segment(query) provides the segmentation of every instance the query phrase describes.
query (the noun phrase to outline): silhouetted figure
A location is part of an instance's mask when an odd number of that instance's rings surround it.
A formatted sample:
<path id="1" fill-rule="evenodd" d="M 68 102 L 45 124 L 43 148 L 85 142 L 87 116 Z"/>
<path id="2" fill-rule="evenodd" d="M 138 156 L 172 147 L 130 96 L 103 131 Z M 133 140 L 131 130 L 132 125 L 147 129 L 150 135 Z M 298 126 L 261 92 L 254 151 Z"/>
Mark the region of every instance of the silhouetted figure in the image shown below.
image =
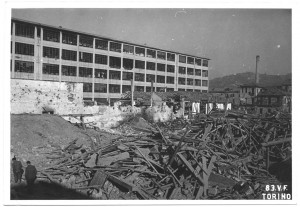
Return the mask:
<path id="1" fill-rule="evenodd" d="M 27 166 L 25 172 L 25 178 L 27 183 L 28 189 L 31 193 L 34 183 L 34 182 L 36 179 L 37 171 L 35 167 L 36 166 L 31 165 L 31 162 L 29 161 L 27 161 Z"/>
<path id="2" fill-rule="evenodd" d="M 12 160 L 12 166 L 13 170 L 14 178 L 15 183 L 21 182 L 22 175 L 24 171 L 22 168 L 23 167 L 21 162 L 16 159 L 16 158 L 15 156 Z"/>

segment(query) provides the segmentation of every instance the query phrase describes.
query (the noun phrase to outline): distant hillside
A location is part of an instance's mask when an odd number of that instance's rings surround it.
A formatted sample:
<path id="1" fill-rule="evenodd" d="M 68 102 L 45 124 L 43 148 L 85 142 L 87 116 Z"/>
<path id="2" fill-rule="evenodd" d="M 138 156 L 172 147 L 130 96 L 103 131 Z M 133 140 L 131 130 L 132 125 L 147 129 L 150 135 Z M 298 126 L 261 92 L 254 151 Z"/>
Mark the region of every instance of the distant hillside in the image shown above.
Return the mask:
<path id="1" fill-rule="evenodd" d="M 247 73 L 240 73 L 217 78 L 210 80 L 209 85 L 209 89 L 218 88 L 237 88 L 238 85 L 255 83 L 255 73 L 249 72 L 245 72 Z M 275 75 L 259 74 L 259 84 L 262 86 L 273 86 L 278 85 L 291 81 L 291 73 L 290 73 L 286 75 Z"/>

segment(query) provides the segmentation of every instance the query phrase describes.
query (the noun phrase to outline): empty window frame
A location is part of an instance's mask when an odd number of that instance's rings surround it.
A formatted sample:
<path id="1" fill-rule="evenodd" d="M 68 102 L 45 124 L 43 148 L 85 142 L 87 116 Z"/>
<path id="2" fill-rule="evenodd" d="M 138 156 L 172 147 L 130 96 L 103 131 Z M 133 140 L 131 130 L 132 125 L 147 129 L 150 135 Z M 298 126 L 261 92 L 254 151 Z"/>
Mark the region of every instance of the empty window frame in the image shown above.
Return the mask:
<path id="1" fill-rule="evenodd" d="M 47 47 L 43 47 L 43 57 L 50 58 L 60 59 L 59 58 L 59 49 L 57 48 Z"/>
<path id="2" fill-rule="evenodd" d="M 107 84 L 99 83 L 95 83 L 94 86 L 94 92 L 97 93 L 107 93 Z"/>
<path id="3" fill-rule="evenodd" d="M 95 78 L 106 79 L 107 79 L 107 70 L 103 69 L 95 69 Z"/>
<path id="4" fill-rule="evenodd" d="M 187 57 L 187 63 L 190 64 L 194 64 L 194 58 L 192 57 Z"/>
<path id="5" fill-rule="evenodd" d="M 207 93 L 209 91 L 207 90 L 202 90 L 202 93 Z"/>
<path id="6" fill-rule="evenodd" d="M 104 50 L 108 50 L 108 42 L 109 41 L 105 40 L 96 39 L 95 42 L 95 48 L 98 49 Z"/>
<path id="7" fill-rule="evenodd" d="M 207 67 L 208 67 L 208 60 L 203 60 L 203 62 L 202 66 Z"/>
<path id="8" fill-rule="evenodd" d="M 76 66 L 72 66 L 62 65 L 62 76 L 77 76 Z"/>
<path id="9" fill-rule="evenodd" d="M 175 59 L 175 54 L 169 53 L 167 53 L 167 60 L 169 61 L 173 61 L 174 63 Z"/>
<path id="10" fill-rule="evenodd" d="M 62 43 L 65 44 L 73 45 L 77 45 L 77 36 L 76 34 L 68 33 L 63 32 L 62 35 Z"/>
<path id="11" fill-rule="evenodd" d="M 167 93 L 168 92 L 170 92 L 174 91 L 174 88 L 166 88 Z"/>
<path id="12" fill-rule="evenodd" d="M 131 72 L 123 72 L 122 80 L 133 80 L 133 73 Z"/>
<path id="13" fill-rule="evenodd" d="M 80 35 L 79 40 L 79 46 L 93 48 L 93 38 L 88 36 Z"/>
<path id="14" fill-rule="evenodd" d="M 166 52 L 158 51 L 157 52 L 157 59 L 160 59 L 165 60 L 166 58 Z"/>
<path id="15" fill-rule="evenodd" d="M 123 58 L 123 68 L 127 70 L 132 70 L 133 68 L 133 59 L 131 59 Z"/>
<path id="16" fill-rule="evenodd" d="M 184 67 L 179 66 L 179 72 L 178 70 L 179 74 L 186 74 L 186 68 Z"/>
<path id="17" fill-rule="evenodd" d="M 139 56 L 143 56 L 144 58 L 145 54 L 145 48 L 135 47 L 135 54 Z"/>
<path id="18" fill-rule="evenodd" d="M 60 32 L 58 31 L 48 29 L 44 29 L 43 32 L 43 40 L 47 41 L 56 42 L 60 42 Z"/>
<path id="19" fill-rule="evenodd" d="M 121 80 L 121 72 L 119 71 L 109 71 L 109 79 L 114 80 Z"/>
<path id="20" fill-rule="evenodd" d="M 93 63 L 93 55 L 92 53 L 80 52 L 79 53 L 79 60 L 80 62 L 84 62 Z"/>
<path id="21" fill-rule="evenodd" d="M 31 73 L 34 73 L 34 62 L 23 61 L 15 60 L 15 72 Z"/>
<path id="22" fill-rule="evenodd" d="M 92 78 L 92 75 L 93 71 L 92 73 L 93 69 L 91 68 L 83 67 L 79 67 L 79 77 L 87 77 Z"/>
<path id="23" fill-rule="evenodd" d="M 147 49 L 147 57 L 152 58 L 156 58 L 156 51 L 155 50 Z"/>
<path id="24" fill-rule="evenodd" d="M 178 80 L 178 84 L 181 85 L 185 85 L 186 83 L 185 82 L 185 78 L 180 78 L 179 76 Z"/>
<path id="25" fill-rule="evenodd" d="M 62 49 L 62 59 L 65 60 L 77 61 L 77 51 L 68 50 Z"/>
<path id="26" fill-rule="evenodd" d="M 117 57 L 110 56 L 109 59 L 109 65 L 111 68 L 115 68 L 120 69 L 121 67 L 121 58 Z"/>
<path id="27" fill-rule="evenodd" d="M 187 85 L 194 85 L 194 80 L 189 78 L 187 78 Z"/>
<path id="28" fill-rule="evenodd" d="M 156 92 L 165 92 L 166 88 L 164 87 L 157 87 L 156 90 Z"/>
<path id="29" fill-rule="evenodd" d="M 196 59 L 195 61 L 196 65 L 201 66 L 201 59 L 197 58 Z"/>
<path id="30" fill-rule="evenodd" d="M 165 76 L 163 76 L 157 75 L 157 83 L 165 83 Z"/>
<path id="31" fill-rule="evenodd" d="M 202 86 L 208 86 L 208 81 L 206 80 L 202 80 Z"/>
<path id="32" fill-rule="evenodd" d="M 34 26 L 29 24 L 16 23 L 15 26 L 15 35 L 18 36 L 26 37 L 30 38 L 34 38 Z"/>
<path id="33" fill-rule="evenodd" d="M 53 64 L 49 64 L 43 63 L 43 74 L 55 75 L 59 75 L 59 65 Z"/>
<path id="34" fill-rule="evenodd" d="M 165 64 L 157 63 L 157 71 L 161 71 L 165 72 Z"/>
<path id="35" fill-rule="evenodd" d="M 172 73 L 176 72 L 175 71 L 175 66 L 173 65 L 167 65 L 167 72 Z"/>
<path id="36" fill-rule="evenodd" d="M 146 67 L 147 70 L 155 70 L 155 63 L 153 62 L 147 62 Z"/>
<path id="37" fill-rule="evenodd" d="M 146 77 L 146 82 L 153 82 L 151 81 L 155 82 L 155 75 L 151 74 L 147 74 Z"/>
<path id="38" fill-rule="evenodd" d="M 194 75 L 194 68 L 187 68 L 187 74 L 190 75 Z"/>
<path id="39" fill-rule="evenodd" d="M 186 63 L 186 56 L 179 55 L 179 62 L 182 63 Z"/>
<path id="40" fill-rule="evenodd" d="M 122 93 L 127 93 L 125 92 L 131 91 L 131 85 L 122 85 Z"/>
<path id="41" fill-rule="evenodd" d="M 146 92 L 151 92 L 151 86 L 146 86 Z M 153 87 L 153 91 L 155 91 L 155 87 Z"/>
<path id="42" fill-rule="evenodd" d="M 145 61 L 135 60 L 135 68 L 141 69 L 145 69 Z"/>
<path id="43" fill-rule="evenodd" d="M 186 90 L 182 88 L 178 88 L 178 91 L 184 91 Z"/>
<path id="44" fill-rule="evenodd" d="M 200 92 L 202 91 L 198 89 L 194 89 L 194 92 Z"/>
<path id="45" fill-rule="evenodd" d="M 34 56 L 34 45 L 29 44 L 21 43 L 16 42 L 15 45 L 15 54 L 19 54 L 24 55 Z"/>
<path id="46" fill-rule="evenodd" d="M 145 74 L 139 73 L 135 73 L 135 81 L 144 82 L 145 80 Z"/>
<path id="47" fill-rule="evenodd" d="M 92 83 L 83 83 L 83 92 L 92 92 Z"/>
<path id="48" fill-rule="evenodd" d="M 208 77 L 208 70 L 202 70 L 202 76 L 204 77 Z"/>
<path id="49" fill-rule="evenodd" d="M 144 92 L 144 86 L 135 86 L 135 91 Z"/>
<path id="50" fill-rule="evenodd" d="M 130 54 L 134 54 L 134 46 L 124 44 L 123 47 L 123 53 Z"/>
<path id="51" fill-rule="evenodd" d="M 197 76 L 201 76 L 201 69 L 195 69 L 195 75 Z"/>
<path id="52" fill-rule="evenodd" d="M 167 84 L 174 84 L 174 77 L 168 76 L 167 77 Z"/>
<path id="53" fill-rule="evenodd" d="M 121 46 L 123 46 L 119 43 L 114 42 L 110 42 L 110 51 L 121 53 Z"/>
<path id="54" fill-rule="evenodd" d="M 120 93 L 120 85 L 113 84 L 109 84 L 109 93 Z"/>
<path id="55" fill-rule="evenodd" d="M 98 64 L 107 65 L 108 59 L 106 55 L 95 54 L 95 63 Z"/>
<path id="56" fill-rule="evenodd" d="M 199 79 L 195 79 L 195 85 L 197 86 L 201 86 L 201 80 Z"/>
<path id="57" fill-rule="evenodd" d="M 187 91 L 193 92 L 193 89 L 187 89 Z"/>

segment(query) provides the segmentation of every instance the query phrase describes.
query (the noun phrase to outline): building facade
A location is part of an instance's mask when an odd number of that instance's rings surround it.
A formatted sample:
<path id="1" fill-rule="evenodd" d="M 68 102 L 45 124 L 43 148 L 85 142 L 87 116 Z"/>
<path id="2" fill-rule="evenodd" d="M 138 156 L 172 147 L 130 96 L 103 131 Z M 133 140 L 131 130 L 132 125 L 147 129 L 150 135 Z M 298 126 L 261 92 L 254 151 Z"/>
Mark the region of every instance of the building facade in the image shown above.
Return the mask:
<path id="1" fill-rule="evenodd" d="M 209 83 L 208 78 L 208 58 L 199 57 L 142 45 L 106 38 L 100 36 L 42 24 L 18 19 L 12 19 L 11 28 L 11 79 L 22 79 L 73 82 L 83 82 L 83 87 L 84 99 L 102 102 L 108 99 L 120 99 L 122 92 L 131 91 L 132 84 L 135 91 L 151 91 L 151 82 L 153 82 L 153 87 L 154 91 L 190 91 L 207 92 Z"/>

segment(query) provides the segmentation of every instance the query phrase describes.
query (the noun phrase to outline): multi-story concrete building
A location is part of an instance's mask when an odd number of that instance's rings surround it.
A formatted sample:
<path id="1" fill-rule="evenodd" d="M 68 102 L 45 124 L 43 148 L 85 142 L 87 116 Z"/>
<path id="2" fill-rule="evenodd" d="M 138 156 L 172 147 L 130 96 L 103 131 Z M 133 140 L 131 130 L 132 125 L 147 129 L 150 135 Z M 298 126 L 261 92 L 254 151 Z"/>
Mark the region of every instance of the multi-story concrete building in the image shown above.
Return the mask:
<path id="1" fill-rule="evenodd" d="M 84 99 L 91 100 L 95 100 L 99 102 L 106 101 L 108 98 L 113 99 L 120 98 L 121 94 L 127 91 L 131 91 L 131 80 L 133 80 L 134 90 L 139 91 L 151 91 L 151 82 L 153 81 L 154 91 L 191 91 L 208 92 L 208 63 L 209 59 L 167 50 L 106 38 L 96 35 L 48 25 L 16 19 L 12 19 L 11 32 L 11 78 L 16 79 L 23 79 L 55 81 L 82 82 L 83 84 Z"/>

